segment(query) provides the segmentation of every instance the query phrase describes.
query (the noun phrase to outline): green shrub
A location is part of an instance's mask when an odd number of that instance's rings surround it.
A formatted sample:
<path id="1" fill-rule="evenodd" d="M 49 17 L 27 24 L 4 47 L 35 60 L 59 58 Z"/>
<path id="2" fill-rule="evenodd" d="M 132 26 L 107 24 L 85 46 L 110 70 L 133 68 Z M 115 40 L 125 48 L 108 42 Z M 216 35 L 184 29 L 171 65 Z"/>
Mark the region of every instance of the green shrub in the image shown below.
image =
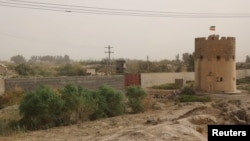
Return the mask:
<path id="1" fill-rule="evenodd" d="M 189 87 L 184 87 L 181 92 L 182 95 L 195 95 L 196 93 L 194 89 Z"/>
<path id="2" fill-rule="evenodd" d="M 24 64 L 20 64 L 15 67 L 15 69 L 19 75 L 23 75 L 27 76 L 28 75 L 32 75 L 34 72 L 34 70 L 30 67 L 31 66 L 25 63 Z"/>
<path id="3" fill-rule="evenodd" d="M 65 103 L 63 107 L 64 114 L 66 119 L 69 119 L 68 122 L 74 122 L 78 120 L 84 121 L 82 120 L 88 120 L 90 115 L 94 113 L 97 109 L 98 111 L 98 97 L 95 96 L 94 91 L 91 91 L 83 88 L 83 87 L 75 85 L 76 84 L 68 84 L 60 91 L 62 95 L 61 96 Z"/>
<path id="4" fill-rule="evenodd" d="M 154 89 L 164 89 L 169 90 L 178 89 L 178 87 L 173 83 L 166 83 L 168 84 L 156 85 L 151 87 Z"/>
<path id="5" fill-rule="evenodd" d="M 64 113 L 64 117 L 68 124 L 71 120 L 75 121 L 78 120 L 76 113 L 78 113 L 78 107 L 80 106 L 81 102 L 81 98 L 82 98 L 79 90 L 78 86 L 77 86 L 73 84 L 68 84 L 60 91 L 62 100 L 64 101 L 63 109 Z M 74 120 L 73 118 L 74 114 L 75 115 Z"/>
<path id="6" fill-rule="evenodd" d="M 207 96 L 203 96 L 191 95 L 182 95 L 177 99 L 181 102 L 210 102 L 212 100 L 211 97 Z"/>
<path id="7" fill-rule="evenodd" d="M 122 93 L 108 86 L 104 85 L 105 86 L 101 86 L 98 90 L 99 94 L 103 96 L 105 99 L 107 104 L 106 105 L 107 107 L 105 108 L 105 112 L 109 118 L 110 117 L 111 117 L 123 114 L 124 112 L 125 107 L 124 106 L 124 97 Z"/>
<path id="8" fill-rule="evenodd" d="M 91 91 L 85 91 L 83 95 L 82 93 L 82 96 L 79 107 L 78 108 L 79 118 L 81 121 L 85 120 L 89 120 L 91 115 L 97 110 L 98 110 L 98 101 L 95 97 L 94 99 L 93 92 Z"/>
<path id="9" fill-rule="evenodd" d="M 90 115 L 90 119 L 93 120 L 100 118 L 109 117 L 111 117 L 123 114 L 125 109 L 124 102 L 124 97 L 122 93 L 108 86 L 105 85 L 100 87 L 99 88 L 97 91 L 93 91 L 92 94 L 94 97 L 95 100 L 96 98 L 98 108 L 97 109 L 94 113 Z"/>
<path id="10" fill-rule="evenodd" d="M 147 94 L 141 87 L 135 86 L 131 86 L 127 88 L 126 96 L 128 97 L 128 105 L 132 108 L 132 112 L 135 113 L 143 112 L 144 111 L 144 107 L 143 102 L 142 102 L 144 98 L 145 98 Z"/>
<path id="11" fill-rule="evenodd" d="M 65 125 L 79 121 L 89 120 L 93 120 L 106 117 L 111 117 L 123 114 L 125 109 L 124 102 L 124 97 L 122 93 L 108 86 L 103 86 L 96 90 L 88 90 L 74 84 L 68 84 L 62 89 L 58 91 L 59 94 L 53 91 L 49 88 L 45 86 L 41 86 L 34 92 L 27 93 L 24 97 L 21 103 L 19 108 L 22 118 L 20 122 L 22 124 L 14 127 L 25 127 L 25 129 L 33 130 L 40 129 L 49 128 L 55 126 Z"/>
<path id="12" fill-rule="evenodd" d="M 100 118 L 111 117 L 123 114 L 124 112 L 124 98 L 122 93 L 108 86 L 102 86 L 98 88 L 98 90 L 93 91 L 95 90 L 90 91 L 83 88 L 79 86 L 77 86 L 73 84 L 69 84 L 61 91 L 62 95 L 62 98 L 65 102 L 64 108 L 63 108 L 69 119 L 74 116 L 74 120 L 85 120 L 89 119 L 91 120 L 95 120 Z"/>
<path id="13" fill-rule="evenodd" d="M 19 107 L 20 113 L 21 116 L 22 114 L 21 124 L 25 126 L 28 129 L 34 130 L 37 129 L 42 129 L 55 126 L 60 124 L 61 120 L 60 118 L 62 113 L 63 102 L 59 96 L 49 88 L 45 86 L 41 86 L 34 92 L 30 92 L 25 95 Z"/>

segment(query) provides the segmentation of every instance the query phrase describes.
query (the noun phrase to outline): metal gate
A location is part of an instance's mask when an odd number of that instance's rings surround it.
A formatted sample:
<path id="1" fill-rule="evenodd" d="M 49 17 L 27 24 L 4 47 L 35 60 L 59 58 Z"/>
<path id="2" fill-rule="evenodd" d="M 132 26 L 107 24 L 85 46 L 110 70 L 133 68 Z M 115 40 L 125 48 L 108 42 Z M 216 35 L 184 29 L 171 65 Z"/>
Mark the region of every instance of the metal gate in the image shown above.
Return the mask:
<path id="1" fill-rule="evenodd" d="M 129 87 L 130 86 L 140 86 L 141 84 L 141 79 L 140 74 L 125 74 L 125 88 Z"/>

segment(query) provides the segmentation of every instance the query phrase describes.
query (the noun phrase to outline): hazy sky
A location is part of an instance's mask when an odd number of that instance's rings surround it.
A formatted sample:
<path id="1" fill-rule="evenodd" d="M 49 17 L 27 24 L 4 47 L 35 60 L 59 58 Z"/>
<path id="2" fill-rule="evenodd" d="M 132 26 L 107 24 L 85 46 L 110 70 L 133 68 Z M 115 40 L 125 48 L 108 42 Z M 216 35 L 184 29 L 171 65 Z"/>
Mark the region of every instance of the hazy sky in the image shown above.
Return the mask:
<path id="1" fill-rule="evenodd" d="M 38 10 L 32 9 L 1 6 L 7 2 L 16 2 L 7 0 L 0 0 L 0 60 L 9 60 L 10 57 L 19 54 L 23 55 L 28 59 L 33 55 L 63 55 L 68 54 L 73 60 L 97 59 L 101 59 L 108 56 L 104 53 L 109 45 L 113 47 L 114 54 L 110 56 L 114 58 L 145 59 L 148 55 L 150 60 L 174 59 L 177 54 L 181 54 L 187 52 L 192 53 L 194 50 L 194 38 L 199 37 L 205 37 L 214 33 L 209 30 L 210 26 L 215 25 L 216 29 L 215 34 L 222 36 L 231 36 L 236 37 L 236 61 L 245 61 L 246 55 L 250 55 L 250 0 L 25 0 L 27 1 L 79 6 L 83 6 L 118 9 L 135 10 L 190 13 L 242 13 L 248 16 L 244 18 L 228 18 L 222 17 L 218 18 L 190 17 L 159 17 L 137 16 L 112 15 L 94 14 L 71 12 L 62 12 L 47 10 Z"/>

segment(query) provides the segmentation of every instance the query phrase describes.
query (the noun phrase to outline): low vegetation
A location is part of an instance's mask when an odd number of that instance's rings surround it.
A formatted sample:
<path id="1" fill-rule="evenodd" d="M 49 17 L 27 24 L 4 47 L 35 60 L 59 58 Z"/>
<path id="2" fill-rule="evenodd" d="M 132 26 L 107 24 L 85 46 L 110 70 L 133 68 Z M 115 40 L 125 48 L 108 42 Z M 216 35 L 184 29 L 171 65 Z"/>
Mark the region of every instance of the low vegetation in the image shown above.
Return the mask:
<path id="1" fill-rule="evenodd" d="M 250 92 L 250 77 L 246 77 L 246 78 L 237 79 L 236 83 L 237 85 L 237 89 L 247 91 L 249 94 Z"/>
<path id="2" fill-rule="evenodd" d="M 0 135 L 6 135 L 10 132 L 23 131 L 28 130 L 32 130 L 47 129 L 52 127 L 72 124 L 88 120 L 95 120 L 101 118 L 112 117 L 124 114 L 127 108 L 132 108 L 132 113 L 137 113 L 145 111 L 144 105 L 146 94 L 141 87 L 129 87 L 125 95 L 121 92 L 110 87 L 105 85 L 100 87 L 95 90 L 90 90 L 74 84 L 68 84 L 63 88 L 59 90 L 54 90 L 49 87 L 45 86 L 40 86 L 36 91 L 30 92 L 20 95 L 15 91 L 17 98 L 10 95 L 10 100 L 4 100 L 7 105 L 16 104 L 20 104 L 19 107 L 20 117 L 16 119 L 12 119 L 7 121 L 0 119 Z M 127 102 L 125 96 L 128 98 Z M 146 102 L 149 102 L 147 98 Z M 3 101 L 3 97 L 1 100 Z"/>
<path id="3" fill-rule="evenodd" d="M 167 83 L 165 84 L 152 86 L 151 88 L 156 89 L 160 89 L 171 90 L 178 89 L 178 87 L 173 83 Z"/>
<path id="4" fill-rule="evenodd" d="M 250 84 L 250 77 L 244 77 L 246 78 L 237 79 L 236 82 L 237 85 L 244 84 Z"/>
<path id="5" fill-rule="evenodd" d="M 23 97 L 24 93 L 24 91 L 20 88 L 14 88 L 14 90 L 6 92 L 5 94 L 1 95 L 0 96 L 0 109 L 5 108 L 5 107 L 17 104 L 21 104 L 20 103 Z"/>
<path id="6" fill-rule="evenodd" d="M 23 99 L 19 107 L 22 118 L 20 124 L 30 130 L 43 129 L 63 125 L 67 125 L 78 121 L 91 120 L 95 120 L 100 118 L 111 117 L 123 114 L 125 110 L 124 103 L 124 98 L 122 93 L 108 86 L 103 86 L 95 90 L 88 90 L 83 88 L 83 87 L 72 84 L 69 84 L 57 93 L 53 91 L 48 87 L 44 86 L 41 86 L 34 92 L 27 93 Z"/>
<path id="7" fill-rule="evenodd" d="M 212 100 L 210 96 L 207 96 L 197 95 L 195 91 L 193 91 L 195 90 L 189 87 L 185 87 L 181 92 L 179 98 L 178 96 L 177 101 L 184 102 L 210 102 Z"/>

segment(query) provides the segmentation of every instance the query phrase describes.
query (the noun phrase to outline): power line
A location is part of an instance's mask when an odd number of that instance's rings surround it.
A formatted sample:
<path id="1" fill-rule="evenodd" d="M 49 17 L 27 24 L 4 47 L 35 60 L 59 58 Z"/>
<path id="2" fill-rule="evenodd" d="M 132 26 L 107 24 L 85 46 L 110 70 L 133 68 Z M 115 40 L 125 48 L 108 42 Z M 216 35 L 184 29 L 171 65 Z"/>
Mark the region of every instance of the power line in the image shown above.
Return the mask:
<path id="1" fill-rule="evenodd" d="M 199 13 L 183 12 L 173 12 L 161 11 L 157 11 L 141 10 L 132 10 L 124 9 L 108 8 L 95 7 L 85 6 L 70 5 L 62 4 L 49 3 L 39 2 L 34 2 L 22 0 L 5 0 L 8 1 L 12 1 L 16 2 L 29 3 L 45 5 L 49 5 L 60 6 L 66 7 L 83 8 L 93 9 L 97 9 L 101 10 L 100 9 L 104 10 L 117 11 L 115 12 L 119 11 L 134 12 L 141 12 L 146 13 L 144 12 L 151 13 L 159 13 L 157 14 L 161 13 L 166 14 L 172 13 L 170 14 L 205 14 L 222 15 L 229 15 L 227 14 L 231 15 L 234 14 L 232 15 L 245 14 L 243 13 Z"/>
<path id="2" fill-rule="evenodd" d="M 22 0 L 7 0 L 5 1 L 10 1 L 26 3 L 40 4 L 45 5 L 52 5 L 68 7 L 82 8 L 95 9 L 99 9 L 106 10 L 117 11 L 115 12 L 119 11 L 134 12 L 152 13 L 156 14 L 156 13 L 160 14 L 158 13 L 165 14 L 195 14 L 193 15 L 199 14 L 218 15 L 236 15 L 241 16 L 239 15 L 245 14 L 249 15 L 250 13 L 200 13 L 184 12 L 173 12 L 161 11 L 157 11 L 141 10 L 132 10 L 124 9 L 108 8 L 95 7 L 85 6 L 70 5 L 62 4 L 49 3 L 39 2 L 34 2 Z"/>
<path id="3" fill-rule="evenodd" d="M 250 17 L 250 13 L 199 13 L 179 12 L 174 12 L 158 11 L 138 10 L 117 9 L 111 8 L 102 8 L 98 7 L 80 6 L 72 5 L 60 4 L 50 3 L 38 2 L 34 2 L 22 0 L 6 0 L 4 1 L 0 1 L 0 6 L 10 7 L 21 8 L 29 9 L 44 10 L 50 11 L 67 12 L 83 13 L 90 14 L 114 15 L 131 16 L 155 17 L 164 17 L 185 18 L 248 18 Z"/>

